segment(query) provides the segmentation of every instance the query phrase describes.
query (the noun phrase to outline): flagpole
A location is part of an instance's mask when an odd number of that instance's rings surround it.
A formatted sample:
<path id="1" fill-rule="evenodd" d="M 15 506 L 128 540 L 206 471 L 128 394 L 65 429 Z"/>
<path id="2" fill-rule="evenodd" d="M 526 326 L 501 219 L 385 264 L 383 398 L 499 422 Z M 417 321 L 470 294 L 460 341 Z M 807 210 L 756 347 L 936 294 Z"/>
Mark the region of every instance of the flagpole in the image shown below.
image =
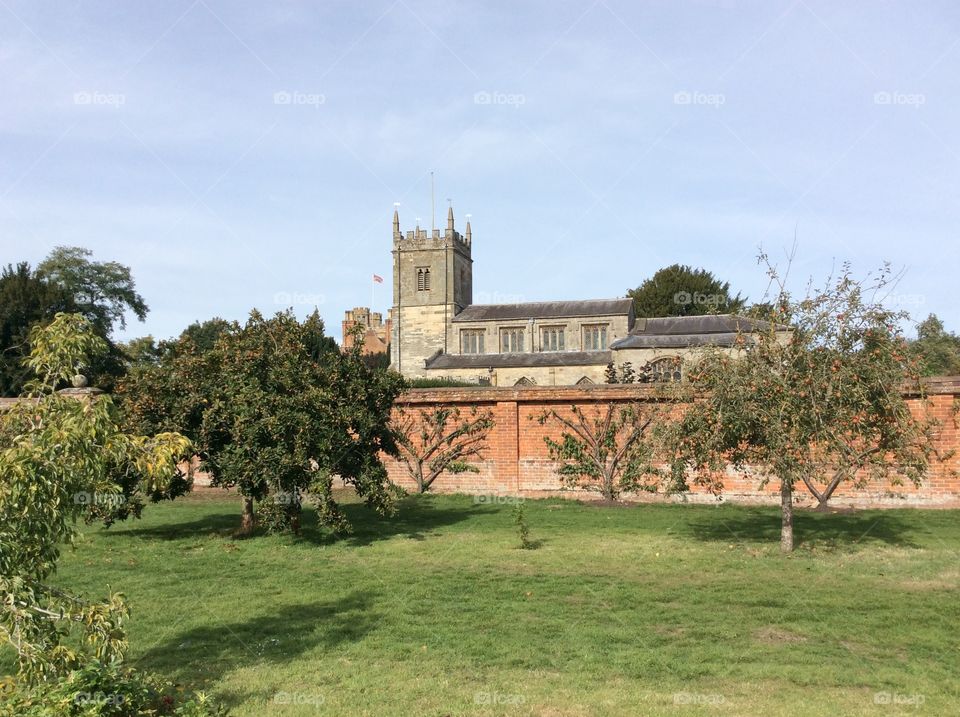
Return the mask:
<path id="1" fill-rule="evenodd" d="M 376 281 L 371 276 L 371 297 L 370 310 L 372 315 L 374 308 L 375 289 Z"/>

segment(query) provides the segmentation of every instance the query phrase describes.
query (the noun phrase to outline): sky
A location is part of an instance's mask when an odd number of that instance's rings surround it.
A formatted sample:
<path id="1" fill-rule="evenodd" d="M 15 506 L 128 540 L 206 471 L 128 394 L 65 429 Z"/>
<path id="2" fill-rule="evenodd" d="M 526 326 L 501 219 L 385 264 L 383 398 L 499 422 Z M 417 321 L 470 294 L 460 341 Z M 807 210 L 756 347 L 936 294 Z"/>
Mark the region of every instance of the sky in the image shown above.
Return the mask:
<path id="1" fill-rule="evenodd" d="M 357 306 L 390 307 L 392 209 L 398 202 L 402 230 L 431 225 L 431 171 L 439 226 L 451 201 L 461 232 L 468 213 L 472 222 L 475 303 L 619 297 L 663 266 L 679 263 L 706 268 L 754 301 L 762 298 L 768 281 L 756 258 L 761 248 L 782 266 L 795 243 L 791 280 L 821 282 L 845 260 L 862 276 L 888 262 L 903 276 L 886 301 L 920 318 L 936 312 L 951 331 L 960 330 L 957 290 L 960 217 L 960 7 L 956 2 L 669 1 L 338 2 L 167 0 L 163 3 L 0 0 L 0 262 L 39 261 L 57 244 L 88 247 L 96 258 L 128 264 L 150 309 L 146 322 L 132 321 L 118 338 L 175 336 L 191 322 L 216 316 L 241 320 L 255 307 L 268 314 L 291 306 L 301 316 L 317 307 L 337 339 L 344 310 Z"/>

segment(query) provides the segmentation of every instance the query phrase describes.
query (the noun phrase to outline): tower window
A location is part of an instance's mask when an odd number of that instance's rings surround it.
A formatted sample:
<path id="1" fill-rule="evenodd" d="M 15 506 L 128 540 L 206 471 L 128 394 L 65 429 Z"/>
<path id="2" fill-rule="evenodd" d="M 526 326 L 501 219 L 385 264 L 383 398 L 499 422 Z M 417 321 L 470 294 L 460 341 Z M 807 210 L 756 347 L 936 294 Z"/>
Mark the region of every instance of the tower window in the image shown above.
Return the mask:
<path id="1" fill-rule="evenodd" d="M 589 325 L 583 327 L 583 350 L 606 350 L 608 346 L 607 341 L 607 325 Z"/>
<path id="2" fill-rule="evenodd" d="M 417 291 L 430 291 L 430 269 L 427 267 L 417 267 Z"/>
<path id="3" fill-rule="evenodd" d="M 461 354 L 484 354 L 484 340 L 485 330 L 462 330 L 460 334 L 461 336 Z"/>
<path id="4" fill-rule="evenodd" d="M 524 351 L 524 330 L 521 328 L 507 328 L 500 331 L 500 351 L 503 353 L 516 353 Z"/>
<path id="5" fill-rule="evenodd" d="M 565 332 L 563 327 L 548 327 L 542 329 L 541 338 L 541 351 L 561 351 L 565 350 Z"/>

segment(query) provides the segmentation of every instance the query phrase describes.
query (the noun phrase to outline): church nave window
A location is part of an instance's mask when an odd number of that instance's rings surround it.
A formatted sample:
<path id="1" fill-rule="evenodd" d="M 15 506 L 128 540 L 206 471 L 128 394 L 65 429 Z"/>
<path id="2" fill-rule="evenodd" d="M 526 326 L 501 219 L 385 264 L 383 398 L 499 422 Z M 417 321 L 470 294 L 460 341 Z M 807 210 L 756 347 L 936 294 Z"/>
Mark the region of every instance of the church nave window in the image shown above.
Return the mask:
<path id="1" fill-rule="evenodd" d="M 548 327 L 542 329 L 541 338 L 541 351 L 561 351 L 565 350 L 565 333 L 563 327 Z"/>
<path id="2" fill-rule="evenodd" d="M 607 325 L 592 325 L 583 327 L 583 350 L 606 350 L 608 346 L 607 341 Z"/>
<path id="3" fill-rule="evenodd" d="M 500 333 L 500 349 L 501 353 L 516 353 L 524 351 L 524 330 L 521 328 L 509 328 L 507 329 L 502 329 Z"/>
<path id="4" fill-rule="evenodd" d="M 484 354 L 484 330 L 461 330 L 461 354 Z"/>

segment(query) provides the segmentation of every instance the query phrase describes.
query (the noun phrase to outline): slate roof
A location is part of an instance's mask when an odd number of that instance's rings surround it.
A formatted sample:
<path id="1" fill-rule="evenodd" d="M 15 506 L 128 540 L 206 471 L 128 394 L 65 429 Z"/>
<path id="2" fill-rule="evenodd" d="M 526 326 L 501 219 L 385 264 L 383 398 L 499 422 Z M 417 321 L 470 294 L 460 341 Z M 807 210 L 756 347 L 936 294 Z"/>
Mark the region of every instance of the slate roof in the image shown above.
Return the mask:
<path id="1" fill-rule="evenodd" d="M 614 299 L 540 302 L 505 304 L 480 304 L 468 306 L 453 318 L 453 322 L 496 321 L 604 316 L 617 315 L 628 315 L 632 307 L 632 299 L 628 298 Z"/>
<path id="2" fill-rule="evenodd" d="M 734 344 L 739 333 L 747 333 L 769 329 L 771 324 L 766 321 L 727 314 L 715 315 L 638 319 L 629 335 L 612 343 L 610 349 L 615 350 L 633 348 L 679 348 L 708 345 L 729 346 Z M 789 331 L 787 326 L 777 326 L 778 330 Z"/>
<path id="3" fill-rule="evenodd" d="M 426 360 L 426 369 L 460 369 L 473 368 L 477 369 L 519 367 L 581 366 L 592 365 L 606 365 L 612 361 L 611 351 L 564 351 L 556 352 L 505 353 L 489 354 L 449 354 L 439 353 Z"/>

